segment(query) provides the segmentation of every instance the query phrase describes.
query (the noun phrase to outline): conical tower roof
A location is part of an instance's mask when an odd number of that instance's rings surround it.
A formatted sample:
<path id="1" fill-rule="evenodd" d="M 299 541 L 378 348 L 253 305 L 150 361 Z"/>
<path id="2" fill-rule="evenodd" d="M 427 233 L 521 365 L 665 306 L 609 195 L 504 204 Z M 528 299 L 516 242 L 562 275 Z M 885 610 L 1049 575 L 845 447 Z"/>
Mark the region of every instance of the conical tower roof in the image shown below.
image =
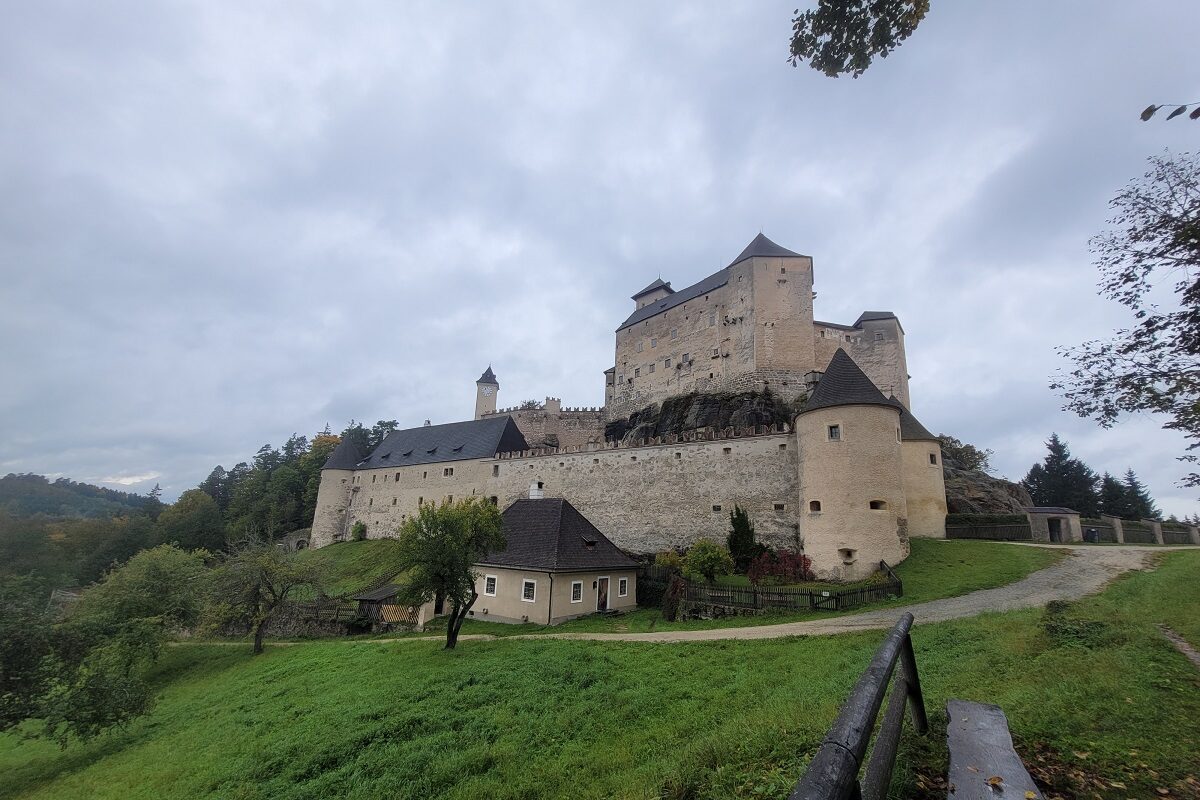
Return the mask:
<path id="1" fill-rule="evenodd" d="M 804 408 L 804 413 L 822 408 L 852 405 L 877 405 L 903 409 L 899 404 L 888 399 L 882 393 L 843 349 L 838 348 Z"/>
<path id="2" fill-rule="evenodd" d="M 664 282 L 659 278 L 631 297 L 631 299 L 635 300 L 651 292 L 661 288 L 666 290 L 669 293 L 675 293 L 671 287 L 670 282 Z"/>
<path id="3" fill-rule="evenodd" d="M 485 383 L 498 385 L 498 381 L 490 365 L 489 365 L 485 371 L 477 381 L 477 383 Z"/>
<path id="4" fill-rule="evenodd" d="M 366 453 L 353 441 L 345 436 L 332 452 L 321 469 L 342 469 L 351 470 L 366 457 Z"/>
<path id="5" fill-rule="evenodd" d="M 760 232 L 730 264 L 731 266 L 751 257 L 806 257 L 785 248 L 775 243 Z"/>

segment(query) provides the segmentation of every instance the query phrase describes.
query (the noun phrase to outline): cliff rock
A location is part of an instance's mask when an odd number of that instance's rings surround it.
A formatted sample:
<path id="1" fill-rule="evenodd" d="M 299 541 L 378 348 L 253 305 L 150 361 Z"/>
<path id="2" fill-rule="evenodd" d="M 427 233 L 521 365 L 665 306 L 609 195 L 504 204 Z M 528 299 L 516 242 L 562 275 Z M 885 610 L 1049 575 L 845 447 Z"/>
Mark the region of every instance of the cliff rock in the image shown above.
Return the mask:
<path id="1" fill-rule="evenodd" d="M 1028 493 L 1021 485 L 986 474 L 978 470 L 967 469 L 952 459 L 944 459 L 943 465 L 948 514 L 1023 514 L 1023 507 L 1034 505 Z"/>
<path id="2" fill-rule="evenodd" d="M 682 433 L 701 428 L 710 427 L 718 429 L 759 425 L 791 425 L 796 411 L 792 404 L 768 391 L 717 394 L 691 394 L 669 398 L 660 405 L 652 404 L 626 418 L 607 423 L 605 430 L 605 441 L 632 442 L 657 436 Z"/>

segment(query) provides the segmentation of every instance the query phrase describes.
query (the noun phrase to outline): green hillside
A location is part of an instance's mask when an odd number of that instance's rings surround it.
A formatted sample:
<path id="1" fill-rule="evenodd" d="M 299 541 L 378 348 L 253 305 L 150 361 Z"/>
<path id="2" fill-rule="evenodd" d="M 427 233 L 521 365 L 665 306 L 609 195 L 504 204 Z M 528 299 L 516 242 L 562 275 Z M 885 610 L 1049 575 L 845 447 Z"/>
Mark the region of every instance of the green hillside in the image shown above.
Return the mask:
<path id="1" fill-rule="evenodd" d="M 59 478 L 52 481 L 40 475 L 11 473 L 0 478 L 0 509 L 15 517 L 29 517 L 37 515 L 65 518 L 89 517 L 93 518 L 108 517 L 145 511 L 160 504 L 153 498 Z"/>
<path id="2" fill-rule="evenodd" d="M 0 736 L 0 799 L 75 798 L 137 800 L 209 797 L 284 800 L 313 798 L 750 797 L 785 797 L 884 633 L 871 631 L 846 636 L 669 644 L 521 640 L 467 641 L 448 653 L 436 641 L 322 642 L 274 648 L 255 658 L 245 646 L 190 644 L 168 650 L 157 671 L 162 693 L 155 710 L 123 731 L 65 750 L 12 733 Z M 933 730 L 926 739 L 905 735 L 898 765 L 894 796 L 914 796 L 917 784 L 944 773 L 944 703 L 951 697 L 999 703 L 1009 716 L 1018 749 L 1056 795 L 1084 797 L 1187 797 L 1200 765 L 1200 677 L 1192 665 L 1163 639 L 1155 623 L 1166 623 L 1200 646 L 1195 610 L 1200 603 L 1200 552 L 1167 553 L 1162 570 L 1125 576 L 1103 594 L 1078 602 L 1048 627 L 1041 611 L 1021 611 L 914 627 L 915 648 Z"/>
<path id="3" fill-rule="evenodd" d="M 322 574 L 322 588 L 328 596 L 337 596 L 356 591 L 372 586 L 385 579 L 393 577 L 395 573 L 392 566 L 398 543 L 397 539 L 383 538 L 381 539 L 337 543 L 320 548 L 301 551 L 296 557 L 308 563 L 317 564 Z"/>

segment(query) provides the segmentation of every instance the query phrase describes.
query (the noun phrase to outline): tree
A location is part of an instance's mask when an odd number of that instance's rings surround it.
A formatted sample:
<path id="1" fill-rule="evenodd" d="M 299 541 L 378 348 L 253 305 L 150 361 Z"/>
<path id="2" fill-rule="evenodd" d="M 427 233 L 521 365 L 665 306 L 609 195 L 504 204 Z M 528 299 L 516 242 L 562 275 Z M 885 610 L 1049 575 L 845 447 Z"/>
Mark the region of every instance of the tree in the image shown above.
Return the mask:
<path id="1" fill-rule="evenodd" d="M 170 544 L 164 544 L 137 553 L 125 563 L 107 573 L 102 581 L 84 591 L 71 611 L 71 619 L 77 622 L 86 620 L 93 624 L 113 626 L 132 620 L 154 620 L 170 631 L 185 630 L 196 624 L 201 614 L 208 568 L 205 563 L 208 554 L 202 550 L 189 552 Z"/>
<path id="2" fill-rule="evenodd" d="M 731 573 L 734 568 L 734 561 L 728 550 L 716 543 L 708 539 L 700 539 L 688 551 L 683 560 L 683 573 L 685 577 L 694 580 L 704 580 L 711 583 L 719 576 Z"/>
<path id="3" fill-rule="evenodd" d="M 466 616 L 478 597 L 475 586 L 479 576 L 473 565 L 491 551 L 503 549 L 506 544 L 502 529 L 500 513 L 496 507 L 480 498 L 470 498 L 453 503 L 425 504 L 401 528 L 396 564 L 396 573 L 406 573 L 398 598 L 404 603 L 418 607 L 440 596 L 451 604 L 445 649 L 453 649 Z"/>
<path id="4" fill-rule="evenodd" d="M 230 476 L 221 465 L 217 465 L 205 480 L 200 484 L 199 488 L 211 497 L 217 504 L 219 510 L 223 515 L 228 507 L 231 496 Z"/>
<path id="5" fill-rule="evenodd" d="M 529 399 L 521 402 L 518 406 L 519 410 L 537 410 L 542 408 L 542 403 L 535 399 Z"/>
<path id="6" fill-rule="evenodd" d="M 249 537 L 231 554 L 226 555 L 212 573 L 209 588 L 209 602 L 205 613 L 210 627 L 218 628 L 230 624 L 248 625 L 254 639 L 253 653 L 263 653 L 263 638 L 269 622 L 275 618 L 293 592 L 301 586 L 317 586 L 320 576 L 316 565 L 301 559 L 261 537 Z"/>
<path id="7" fill-rule="evenodd" d="M 1125 474 L 1124 483 L 1129 513 L 1129 518 L 1146 519 L 1156 519 L 1160 518 L 1160 512 L 1145 486 L 1139 480 L 1133 470 L 1129 468 Z"/>
<path id="8" fill-rule="evenodd" d="M 41 700 L 46 690 L 47 676 L 40 668 L 42 660 L 50 654 L 50 633 L 52 620 L 46 610 L 45 595 L 35 579 L 29 576 L 0 576 L 0 731 L 6 731 L 27 720 L 39 716 Z"/>
<path id="9" fill-rule="evenodd" d="M 990 473 L 992 468 L 989 461 L 995 452 L 990 449 L 980 449 L 971 444 L 965 443 L 954 437 L 944 434 L 938 434 L 944 461 L 949 462 L 962 469 L 975 470 Z"/>
<path id="10" fill-rule="evenodd" d="M 214 551 L 224 549 L 226 542 L 225 530 L 217 501 L 202 489 L 191 489 L 183 493 L 177 502 L 164 510 L 157 519 L 162 541 L 176 544 L 184 550 L 200 549 Z"/>
<path id="11" fill-rule="evenodd" d="M 367 447 L 367 452 L 372 451 L 379 446 L 388 434 L 398 429 L 399 425 L 398 421 L 394 420 L 378 420 L 369 432 Z"/>
<path id="12" fill-rule="evenodd" d="M 1139 180 L 1133 181 L 1109 203 L 1115 211 L 1111 230 L 1093 237 L 1091 245 L 1101 277 L 1100 294 L 1127 307 L 1135 318 L 1133 327 L 1116 331 L 1112 339 L 1088 341 L 1074 348 L 1057 348 L 1075 367 L 1068 373 L 1057 373 L 1050 385 L 1064 394 L 1065 409 L 1093 419 L 1106 429 L 1131 412 L 1152 412 L 1166 417 L 1165 428 L 1182 432 L 1189 444 L 1180 460 L 1195 463 L 1200 442 L 1200 157 L 1194 154 L 1168 155 L 1150 157 L 1151 169 Z M 1192 472 L 1181 480 L 1185 486 L 1200 486 L 1200 473 Z M 1165 303 L 1168 287 L 1174 302 Z"/>
<path id="13" fill-rule="evenodd" d="M 1046 444 L 1049 452 L 1042 464 L 1035 464 L 1021 483 L 1029 493 L 1035 505 L 1066 507 L 1078 511 L 1082 516 L 1093 517 L 1098 513 L 1099 503 L 1096 487 L 1099 479 L 1095 473 L 1081 461 L 1070 456 L 1069 446 L 1054 433 Z"/>
<path id="14" fill-rule="evenodd" d="M 1122 518 L 1131 518 L 1132 514 L 1128 499 L 1126 486 L 1118 479 L 1106 472 L 1101 479 L 1099 493 L 1099 513 Z"/>
<path id="15" fill-rule="evenodd" d="M 875 57 L 885 58 L 915 31 L 929 9 L 929 0 L 818 0 L 817 8 L 800 14 L 793 19 L 793 34 L 790 47 L 790 59 L 794 67 L 803 61 L 830 78 L 849 73 L 856 79 L 868 68 Z"/>
<path id="16" fill-rule="evenodd" d="M 735 565 L 738 570 L 745 571 L 753 560 L 763 552 L 764 548 L 756 542 L 754 526 L 745 510 L 736 504 L 730 514 L 730 531 L 727 538 L 727 546 Z"/>

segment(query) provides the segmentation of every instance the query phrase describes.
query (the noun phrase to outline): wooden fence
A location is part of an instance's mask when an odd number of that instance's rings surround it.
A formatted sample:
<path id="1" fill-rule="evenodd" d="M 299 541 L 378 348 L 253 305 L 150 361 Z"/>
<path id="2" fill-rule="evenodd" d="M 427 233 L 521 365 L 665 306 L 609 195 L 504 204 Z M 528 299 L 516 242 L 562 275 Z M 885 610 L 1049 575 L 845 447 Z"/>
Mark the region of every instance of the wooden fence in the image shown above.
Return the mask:
<path id="1" fill-rule="evenodd" d="M 328 622 L 350 622 L 358 616 L 358 607 L 357 603 L 344 599 L 332 598 L 326 598 L 313 601 L 305 601 L 286 604 L 287 612 L 299 618 L 307 621 Z"/>
<path id="2" fill-rule="evenodd" d="M 1006 541 L 1033 541 L 1031 526 L 1027 522 L 1018 524 L 986 524 L 964 525 L 946 525 L 946 535 L 948 539 L 968 539 Z"/>
<path id="3" fill-rule="evenodd" d="M 781 609 L 799 611 L 837 611 L 850 609 L 876 601 L 903 596 L 902 582 L 885 562 L 880 562 L 880 568 L 886 576 L 886 581 L 873 585 L 843 589 L 815 590 L 781 587 L 757 586 L 743 587 L 686 582 L 683 598 L 686 602 L 743 609 Z"/>

